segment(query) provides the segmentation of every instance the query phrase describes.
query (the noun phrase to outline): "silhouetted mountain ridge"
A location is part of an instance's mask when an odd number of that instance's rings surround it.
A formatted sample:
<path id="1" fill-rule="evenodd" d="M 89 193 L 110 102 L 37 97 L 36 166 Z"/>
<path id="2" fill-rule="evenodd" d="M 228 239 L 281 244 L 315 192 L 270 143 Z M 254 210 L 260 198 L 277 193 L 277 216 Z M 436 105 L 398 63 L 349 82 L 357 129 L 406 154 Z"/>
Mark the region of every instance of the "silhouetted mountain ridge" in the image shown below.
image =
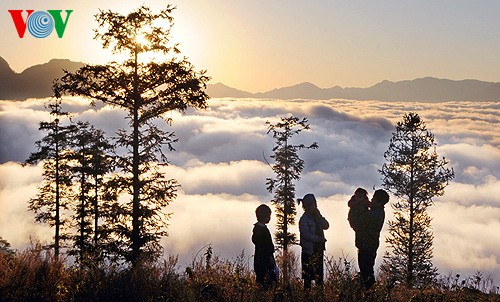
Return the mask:
<path id="1" fill-rule="evenodd" d="M 257 98 L 284 99 L 342 99 L 365 100 L 398 101 L 423 101 L 428 102 L 469 100 L 474 101 L 500 101 L 500 83 L 488 82 L 476 80 L 454 80 L 426 77 L 412 80 L 394 82 L 386 80 L 367 88 L 358 88 L 352 87 L 344 88 L 337 86 L 329 88 L 320 88 L 312 83 L 306 82 L 288 87 L 277 88 L 266 92 L 252 93 L 233 88 L 221 83 L 209 84 L 206 92 L 212 97 Z M 85 64 L 81 62 L 75 62 L 65 59 L 53 59 L 46 63 L 30 67 L 20 73 L 13 72 L 7 61 L 0 57 L 0 99 L 23 100 L 29 98 L 37 98 L 48 97 L 52 95 L 51 87 L 54 79 L 63 76 L 63 69 L 73 72 Z"/>
<path id="2" fill-rule="evenodd" d="M 227 86 L 219 82 L 218 83 L 209 85 L 211 91 L 216 91 L 217 97 L 221 98 L 225 97 L 242 98 L 249 97 L 253 97 L 253 94 L 248 92 L 243 91 L 233 88 Z"/>
<path id="3" fill-rule="evenodd" d="M 332 99 L 337 98 L 342 99 L 365 100 L 398 101 L 423 101 L 428 102 L 451 101 L 500 101 L 500 83 L 488 82 L 476 80 L 457 80 L 441 79 L 430 77 L 425 77 L 412 80 L 407 80 L 395 82 L 385 80 L 367 88 L 344 88 L 337 86 L 330 88 L 321 88 L 311 83 L 307 82 L 287 87 L 274 89 L 267 92 L 254 93 L 250 93 L 238 90 L 239 95 L 244 94 L 254 98 L 289 99 L 295 99 L 299 98 L 308 99 Z M 221 94 L 218 90 L 222 88 L 225 92 L 235 89 L 218 82 L 216 85 L 208 85 L 207 92 L 212 97 L 241 97 L 227 93 Z"/>
<path id="4" fill-rule="evenodd" d="M 6 61 L 0 57 L 0 99 L 23 100 L 29 98 L 39 98 L 52 96 L 52 84 L 55 79 L 60 77 L 64 74 L 63 70 L 67 70 L 73 72 L 85 64 L 81 62 L 74 62 L 67 59 L 53 59 L 46 63 L 32 66 L 20 73 L 14 72 Z"/>

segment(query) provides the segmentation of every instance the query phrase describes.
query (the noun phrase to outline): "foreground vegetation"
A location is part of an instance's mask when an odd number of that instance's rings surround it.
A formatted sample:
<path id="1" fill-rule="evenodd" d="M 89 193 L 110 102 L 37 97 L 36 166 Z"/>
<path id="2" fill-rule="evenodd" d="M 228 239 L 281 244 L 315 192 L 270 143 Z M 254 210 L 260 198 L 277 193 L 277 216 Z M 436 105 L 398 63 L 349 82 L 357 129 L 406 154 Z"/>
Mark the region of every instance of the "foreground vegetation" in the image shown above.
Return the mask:
<path id="1" fill-rule="evenodd" d="M 14 254 L 0 253 L 0 301 L 274 301 L 442 301 L 500 301 L 499 288 L 494 285 L 490 278 L 483 278 L 478 272 L 475 276 L 462 279 L 457 275 L 450 275 L 441 279 L 438 283 L 423 289 L 411 289 L 389 282 L 389 278 L 383 278 L 368 292 L 363 291 L 357 280 L 356 273 L 353 263 L 344 259 L 326 258 L 325 267 L 326 275 L 324 289 L 314 288 L 308 293 L 303 291 L 296 257 L 292 257 L 289 273 L 292 277 L 289 284 L 282 284 L 273 292 L 268 293 L 260 291 L 254 280 L 254 275 L 248 264 L 248 256 L 243 254 L 232 260 L 221 259 L 213 254 L 211 247 L 207 248 L 203 256 L 195 258 L 189 267 L 181 269 L 177 257 L 171 256 L 167 259 L 153 262 L 145 262 L 133 268 L 127 268 L 111 265 L 90 262 L 81 267 L 68 265 L 68 261 L 56 260 L 52 254 L 36 246 L 25 251 Z"/>

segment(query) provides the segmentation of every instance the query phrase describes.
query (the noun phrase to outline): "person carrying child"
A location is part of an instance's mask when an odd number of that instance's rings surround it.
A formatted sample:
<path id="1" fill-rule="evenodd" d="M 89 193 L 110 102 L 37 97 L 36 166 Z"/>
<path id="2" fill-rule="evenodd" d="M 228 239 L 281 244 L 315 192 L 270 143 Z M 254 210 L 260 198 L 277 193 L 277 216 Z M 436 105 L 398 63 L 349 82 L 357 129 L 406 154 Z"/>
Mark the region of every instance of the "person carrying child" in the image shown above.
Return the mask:
<path id="1" fill-rule="evenodd" d="M 380 233 L 384 223 L 385 215 L 384 206 L 389 200 L 389 196 L 387 192 L 380 189 L 375 191 L 371 201 L 367 203 L 368 197 L 367 191 L 361 188 L 358 188 L 348 204 L 350 208 L 348 215 L 348 219 L 351 226 L 355 232 L 355 244 L 358 249 L 358 265 L 360 270 L 361 280 L 366 289 L 370 289 L 375 284 L 374 268 L 377 251 L 380 243 L 379 241 Z"/>
<path id="2" fill-rule="evenodd" d="M 266 224 L 270 222 L 271 216 L 271 210 L 266 204 L 261 204 L 256 210 L 257 223 L 254 224 L 252 237 L 252 241 L 255 246 L 254 263 L 254 269 L 256 276 L 256 281 L 264 290 L 268 290 L 276 285 L 278 276 L 277 276 L 275 271 L 276 265 L 274 255 L 274 246 L 270 232 L 266 225 Z"/>

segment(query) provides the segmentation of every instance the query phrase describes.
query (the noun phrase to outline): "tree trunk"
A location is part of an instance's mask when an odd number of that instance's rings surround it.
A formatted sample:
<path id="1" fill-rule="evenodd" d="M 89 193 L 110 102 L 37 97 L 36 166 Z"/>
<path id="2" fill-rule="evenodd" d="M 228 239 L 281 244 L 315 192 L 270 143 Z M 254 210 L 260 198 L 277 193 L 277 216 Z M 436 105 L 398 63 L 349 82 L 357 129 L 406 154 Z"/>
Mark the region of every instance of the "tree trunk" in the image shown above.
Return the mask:
<path id="1" fill-rule="evenodd" d="M 95 181 L 95 186 L 94 188 L 95 192 L 95 196 L 93 201 L 94 215 L 94 248 L 97 249 L 98 239 L 98 222 L 99 218 L 98 199 L 98 190 L 99 182 L 97 172 L 95 175 L 94 173 Z"/>
<path id="2" fill-rule="evenodd" d="M 416 150 L 415 143 L 412 139 L 412 153 L 410 165 L 410 183 L 409 202 L 410 206 L 409 221 L 409 232 L 408 253 L 407 274 L 406 278 L 406 282 L 408 287 L 413 287 L 413 278 L 414 246 L 414 220 L 415 212 L 414 205 L 415 199 L 414 201 L 415 193 L 414 175 L 415 167 L 415 157 Z"/>
<path id="3" fill-rule="evenodd" d="M 55 132 L 55 171 L 55 183 L 56 187 L 55 198 L 55 226 L 54 251 L 54 255 L 56 259 L 59 257 L 59 251 L 60 229 L 60 197 L 59 186 L 60 182 L 59 175 L 59 140 L 58 125 L 56 125 Z"/>
<path id="4" fill-rule="evenodd" d="M 285 251 L 288 250 L 289 241 L 288 234 L 288 213 L 290 209 L 290 202 L 294 202 L 288 199 L 289 193 L 289 185 L 290 181 L 289 170 L 289 166 L 285 164 L 285 185 L 284 214 L 284 230 L 283 228 L 284 236 L 284 246 L 283 246 Z M 285 140 L 285 152 L 287 152 L 288 148 L 288 140 Z M 287 133 L 291 130 L 287 128 L 286 132 Z M 287 157 L 286 161 L 289 165 L 289 161 Z"/>
<path id="5" fill-rule="evenodd" d="M 140 229 L 140 200 L 139 195 L 140 191 L 139 174 L 139 166 L 140 162 L 139 157 L 139 108 L 140 97 L 138 94 L 138 52 L 136 45 L 135 60 L 134 80 L 133 111 L 133 165 L 132 169 L 133 175 L 133 194 L 132 225 L 132 233 L 131 237 L 132 245 L 131 263 L 135 266 L 138 260 L 141 246 Z"/>
<path id="6" fill-rule="evenodd" d="M 80 248 L 80 262 L 84 260 L 85 254 L 85 229 L 84 231 L 85 225 L 85 190 L 84 190 L 86 178 L 85 180 L 85 165 L 82 165 L 81 177 L 80 182 L 81 180 L 81 185 L 80 200 L 81 204 L 80 215 L 81 215 L 80 220 L 80 238 L 79 242 Z"/>
<path id="7" fill-rule="evenodd" d="M 411 196 L 410 199 L 410 205 L 409 234 L 408 253 L 407 274 L 407 286 L 411 288 L 413 285 L 413 272 L 414 250 L 413 252 L 414 246 L 413 242 L 414 240 L 414 205 L 413 196 Z"/>

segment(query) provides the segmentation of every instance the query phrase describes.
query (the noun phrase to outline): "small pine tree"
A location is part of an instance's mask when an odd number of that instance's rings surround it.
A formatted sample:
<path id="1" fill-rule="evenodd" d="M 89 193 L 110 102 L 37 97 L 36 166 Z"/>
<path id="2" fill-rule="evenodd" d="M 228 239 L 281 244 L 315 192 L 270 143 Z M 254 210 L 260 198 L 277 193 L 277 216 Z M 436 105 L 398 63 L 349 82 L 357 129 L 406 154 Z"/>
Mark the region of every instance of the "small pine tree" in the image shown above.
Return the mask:
<path id="1" fill-rule="evenodd" d="M 67 225 L 67 218 L 63 218 L 63 212 L 69 209 L 69 205 L 71 200 L 72 184 L 70 167 L 69 163 L 71 159 L 70 138 L 75 129 L 74 125 L 63 125 L 61 119 L 68 117 L 68 113 L 62 111 L 60 99 L 55 99 L 54 103 L 49 103 L 50 115 L 55 118 L 49 122 L 40 122 L 39 131 L 47 131 L 47 135 L 35 143 L 37 147 L 38 151 L 30 154 L 29 158 L 25 162 L 25 164 L 36 164 L 43 161 L 43 184 L 39 189 L 37 196 L 30 199 L 28 208 L 35 213 L 35 218 L 37 222 L 47 223 L 55 229 L 53 248 L 55 257 L 59 256 L 62 241 L 68 239 L 68 235 L 66 231 Z"/>
<path id="2" fill-rule="evenodd" d="M 383 272 L 389 275 L 396 281 L 402 282 L 410 287 L 419 286 L 434 282 L 438 270 L 432 264 L 432 257 L 433 234 L 431 230 L 431 219 L 427 212 L 427 208 L 433 204 L 432 198 L 443 194 L 448 183 L 454 176 L 453 170 L 446 168 L 447 162 L 444 158 L 439 159 L 435 149 L 434 137 L 417 113 L 404 114 L 402 121 L 398 122 L 387 150 L 384 155 L 386 162 L 379 171 L 382 175 L 383 187 L 393 193 L 398 199 L 392 206 L 394 211 L 395 219 L 388 222 L 389 235 L 386 240 L 392 253 L 386 252 L 381 268 Z"/>
<path id="3" fill-rule="evenodd" d="M 77 256 L 77 260 L 81 263 L 90 257 L 96 261 L 102 254 L 102 249 L 99 239 L 103 239 L 99 230 L 99 218 L 106 216 L 101 214 L 103 207 L 99 202 L 106 197 L 103 179 L 112 169 L 112 159 L 110 154 L 113 148 L 104 135 L 104 132 L 95 128 L 87 122 L 76 122 L 76 131 L 72 135 L 71 143 L 72 151 L 71 170 L 75 185 L 75 196 L 73 206 L 74 211 L 73 222 L 77 234 L 73 235 L 73 249 L 70 254 Z"/>
<path id="4" fill-rule="evenodd" d="M 297 117 L 292 116 L 285 118 L 281 118 L 281 121 L 275 124 L 268 123 L 268 134 L 271 133 L 276 142 L 271 157 L 275 162 L 272 168 L 277 177 L 267 179 L 267 191 L 275 193 L 272 202 L 276 208 L 277 226 L 278 229 L 275 234 L 277 244 L 282 248 L 286 260 L 287 250 L 289 246 L 297 243 L 296 234 L 289 232 L 289 227 L 295 224 L 296 211 L 295 202 L 295 186 L 294 182 L 299 180 L 304 166 L 304 161 L 298 156 L 298 151 L 302 149 L 317 149 L 319 145 L 315 142 L 308 146 L 301 144 L 292 144 L 290 140 L 295 135 L 304 130 L 309 130 L 310 126 L 307 122 L 307 117 L 301 120 Z M 283 268 L 283 275 L 285 280 L 287 280 L 287 270 L 288 266 L 285 260 Z"/>

